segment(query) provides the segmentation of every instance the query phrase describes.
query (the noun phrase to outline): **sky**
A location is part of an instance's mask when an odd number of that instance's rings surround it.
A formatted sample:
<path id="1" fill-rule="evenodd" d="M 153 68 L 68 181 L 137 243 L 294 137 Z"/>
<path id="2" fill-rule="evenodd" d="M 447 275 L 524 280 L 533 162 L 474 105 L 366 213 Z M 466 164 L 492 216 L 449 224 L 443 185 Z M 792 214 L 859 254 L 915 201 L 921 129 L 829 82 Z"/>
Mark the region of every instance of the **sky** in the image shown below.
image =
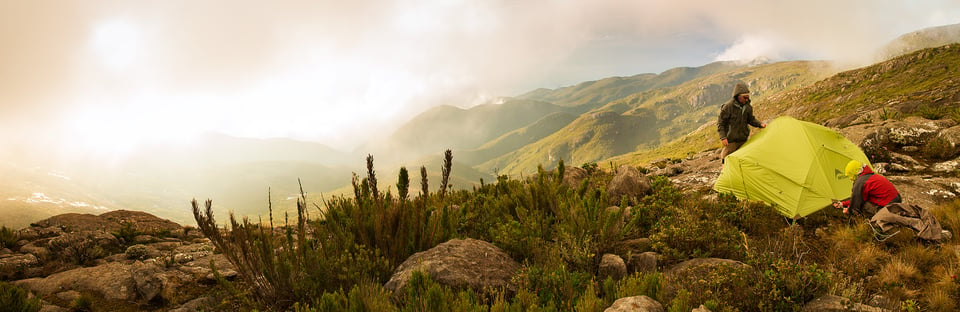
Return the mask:
<path id="1" fill-rule="evenodd" d="M 718 1 L 708 0 L 446 0 L 262 1 L 240 0 L 120 0 L 114 1 L 0 0 L 0 131 L 8 142 L 36 142 L 80 152 L 124 153 L 145 142 L 190 140 L 206 130 L 253 138 L 283 137 L 320 142 L 346 151 L 373 137 L 387 137 L 393 128 L 435 105 L 450 105 L 465 108 L 541 88 L 558 88 L 608 77 L 661 72 L 677 66 L 701 66 L 717 60 L 750 60 L 761 56 L 772 60 L 814 59 L 831 60 L 850 66 L 868 65 L 876 49 L 900 35 L 927 27 L 960 23 L 960 1 L 830 0 L 791 1 L 769 0 Z"/>

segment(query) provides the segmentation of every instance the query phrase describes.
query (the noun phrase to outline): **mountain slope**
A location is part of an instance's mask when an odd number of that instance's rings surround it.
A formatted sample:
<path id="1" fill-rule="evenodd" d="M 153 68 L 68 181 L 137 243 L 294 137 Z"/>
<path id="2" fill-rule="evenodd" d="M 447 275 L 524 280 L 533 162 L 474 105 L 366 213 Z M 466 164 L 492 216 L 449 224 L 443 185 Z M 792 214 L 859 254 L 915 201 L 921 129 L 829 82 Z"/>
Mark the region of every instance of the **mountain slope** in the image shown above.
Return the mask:
<path id="1" fill-rule="evenodd" d="M 750 85 L 757 102 L 772 94 L 810 84 L 827 75 L 830 71 L 828 64 L 821 62 L 807 62 L 797 61 L 776 63 L 742 68 L 693 80 L 677 86 L 646 91 L 612 102 L 583 115 L 563 129 L 533 144 L 478 166 L 481 171 L 498 168 L 507 173 L 530 172 L 542 164 L 545 168 L 553 168 L 560 159 L 573 166 L 593 162 L 642 149 L 649 149 L 682 136 L 715 119 L 720 105 L 728 99 L 734 84 L 738 81 L 744 81 Z"/>
<path id="2" fill-rule="evenodd" d="M 842 72 L 805 87 L 774 95 L 762 101 L 755 101 L 755 113 L 759 119 L 770 119 L 784 115 L 833 127 L 844 127 L 854 124 L 910 116 L 946 117 L 960 113 L 960 67 L 954 64 L 960 64 L 960 43 L 945 46 L 921 50 L 863 68 Z M 714 121 L 706 123 L 690 134 L 656 148 L 643 150 L 605 160 L 623 164 L 641 165 L 653 159 L 667 157 L 678 158 L 705 150 L 719 148 Z"/>
<path id="3" fill-rule="evenodd" d="M 659 88 L 675 86 L 697 78 L 731 70 L 743 66 L 734 62 L 715 62 L 699 67 L 677 67 L 658 74 L 647 73 L 628 77 L 612 77 L 599 80 L 580 83 L 573 86 L 555 89 L 538 89 L 519 96 L 518 98 L 530 99 L 548 102 L 563 106 L 582 106 L 594 108 L 619 99 L 644 91 Z"/>
<path id="4" fill-rule="evenodd" d="M 902 35 L 892 41 L 880 50 L 877 57 L 877 61 L 884 61 L 902 55 L 923 49 L 941 46 L 953 43 L 960 42 L 960 24 L 953 24 L 923 29 Z"/>
<path id="5" fill-rule="evenodd" d="M 374 148 L 375 154 L 388 155 L 393 158 L 393 163 L 443 151 L 447 149 L 461 150 L 474 149 L 489 141 L 509 132 L 528 125 L 548 115 L 556 113 L 582 113 L 581 109 L 559 106 L 545 102 L 521 99 L 505 99 L 502 104 L 485 104 L 466 109 L 462 109 L 450 106 L 439 106 L 418 115 L 395 131 L 380 147 Z"/>

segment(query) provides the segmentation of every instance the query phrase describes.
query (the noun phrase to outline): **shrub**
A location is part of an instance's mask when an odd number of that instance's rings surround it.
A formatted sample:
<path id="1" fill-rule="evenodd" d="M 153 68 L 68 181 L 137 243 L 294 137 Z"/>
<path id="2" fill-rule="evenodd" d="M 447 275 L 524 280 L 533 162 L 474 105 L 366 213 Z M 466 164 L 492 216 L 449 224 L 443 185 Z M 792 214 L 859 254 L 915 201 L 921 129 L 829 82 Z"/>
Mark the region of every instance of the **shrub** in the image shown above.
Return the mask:
<path id="1" fill-rule="evenodd" d="M 15 231 L 5 226 L 0 226 L 0 249 L 5 248 L 14 248 L 19 238 L 18 237 Z"/>
<path id="2" fill-rule="evenodd" d="M 87 265 L 93 263 L 91 262 L 104 256 L 106 252 L 104 250 L 95 239 L 95 234 L 83 235 L 78 234 L 74 236 L 69 236 L 63 235 L 49 242 L 49 249 L 51 253 L 65 260 L 78 265 Z"/>
<path id="3" fill-rule="evenodd" d="M 677 296 L 674 301 L 678 298 L 684 299 L 682 293 L 689 293 L 689 298 L 681 301 L 686 301 L 690 304 L 696 305 L 709 301 L 718 302 L 737 310 L 744 311 L 755 310 L 760 303 L 757 295 L 755 286 L 758 280 L 756 274 L 749 267 L 725 265 L 715 266 L 698 266 L 675 272 L 668 280 L 668 287 L 676 292 Z"/>
<path id="4" fill-rule="evenodd" d="M 945 117 L 950 114 L 949 108 L 944 106 L 934 105 L 922 105 L 919 110 L 921 117 L 931 120 L 937 120 Z"/>
<path id="5" fill-rule="evenodd" d="M 576 304 L 576 298 L 578 298 L 591 282 L 592 276 L 584 272 L 570 271 L 563 267 L 552 269 L 546 269 L 528 266 L 521 269 L 514 278 L 514 282 L 519 289 L 534 295 L 538 300 L 535 304 L 542 307 L 553 307 L 561 311 L 570 311 L 574 309 Z"/>
<path id="6" fill-rule="evenodd" d="M 27 291 L 17 286 L 9 284 L 5 282 L 0 282 L 0 307 L 2 307 L 3 311 L 20 312 L 31 312 L 40 311 L 41 305 L 39 298 L 31 298 Z"/>
<path id="7" fill-rule="evenodd" d="M 90 312 L 94 311 L 93 308 L 93 299 L 90 295 L 86 293 L 82 293 L 80 296 L 73 300 L 70 306 L 70 312 Z"/>
<path id="8" fill-rule="evenodd" d="M 138 244 L 137 245 L 133 245 L 129 247 L 125 250 L 125 254 L 128 259 L 142 260 L 147 258 L 149 254 L 149 251 L 146 245 Z"/>
<path id="9" fill-rule="evenodd" d="M 886 108 L 882 108 L 879 114 L 879 118 L 883 121 L 890 120 L 890 119 L 899 120 L 901 119 L 899 112 L 891 110 L 887 110 Z"/>
<path id="10" fill-rule="evenodd" d="M 924 157 L 933 160 L 945 160 L 951 158 L 955 152 L 948 139 L 941 136 L 938 136 L 933 138 L 921 147 L 921 151 Z"/>
<path id="11" fill-rule="evenodd" d="M 123 244 L 129 244 L 133 242 L 136 236 L 142 234 L 135 227 L 133 222 L 123 222 L 119 230 L 113 233 L 112 234 Z"/>

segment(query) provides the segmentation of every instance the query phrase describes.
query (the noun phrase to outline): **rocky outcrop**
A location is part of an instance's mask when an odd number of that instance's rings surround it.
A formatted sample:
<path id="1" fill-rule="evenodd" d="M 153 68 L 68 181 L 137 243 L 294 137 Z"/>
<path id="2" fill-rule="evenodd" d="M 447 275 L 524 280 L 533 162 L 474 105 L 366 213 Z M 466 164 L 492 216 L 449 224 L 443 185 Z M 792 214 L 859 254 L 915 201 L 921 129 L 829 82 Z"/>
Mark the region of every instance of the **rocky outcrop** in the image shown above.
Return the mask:
<path id="1" fill-rule="evenodd" d="M 652 183 L 649 177 L 644 176 L 636 167 L 625 165 L 617 168 L 616 174 L 608 185 L 607 192 L 611 204 L 618 205 L 624 200 L 633 205 L 639 203 L 640 198 L 650 193 L 652 189 Z"/>
<path id="2" fill-rule="evenodd" d="M 627 297 L 618 299 L 608 308 L 603 311 L 605 312 L 661 312 L 665 311 L 663 305 L 650 297 L 644 296 L 635 296 L 633 297 Z"/>
<path id="3" fill-rule="evenodd" d="M 420 271 L 426 273 L 437 283 L 459 289 L 467 288 L 479 291 L 486 289 L 501 289 L 512 293 L 516 291 L 516 286 L 511 284 L 510 280 L 520 267 L 519 263 L 510 258 L 503 250 L 487 242 L 474 239 L 454 239 L 422 252 L 417 253 L 411 256 L 400 265 L 384 287 L 388 290 L 398 293 L 404 288 L 415 271 Z"/>

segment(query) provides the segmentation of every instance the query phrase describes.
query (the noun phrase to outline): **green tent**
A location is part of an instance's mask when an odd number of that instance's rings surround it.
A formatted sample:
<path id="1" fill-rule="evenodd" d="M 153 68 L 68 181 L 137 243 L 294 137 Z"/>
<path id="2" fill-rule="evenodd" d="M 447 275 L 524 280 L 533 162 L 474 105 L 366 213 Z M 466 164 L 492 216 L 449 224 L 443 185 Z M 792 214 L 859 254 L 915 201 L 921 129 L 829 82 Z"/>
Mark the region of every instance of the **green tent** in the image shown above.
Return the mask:
<path id="1" fill-rule="evenodd" d="M 858 147 L 836 131 L 822 126 L 788 117 L 779 117 L 750 138 L 740 149 L 727 156 L 723 168 L 713 189 L 722 193 L 732 193 L 741 200 L 760 200 L 773 206 L 783 215 L 796 219 L 803 217 L 831 205 L 832 201 L 849 198 L 853 183 L 843 172 L 846 164 L 852 159 L 869 165 L 868 159 Z"/>

